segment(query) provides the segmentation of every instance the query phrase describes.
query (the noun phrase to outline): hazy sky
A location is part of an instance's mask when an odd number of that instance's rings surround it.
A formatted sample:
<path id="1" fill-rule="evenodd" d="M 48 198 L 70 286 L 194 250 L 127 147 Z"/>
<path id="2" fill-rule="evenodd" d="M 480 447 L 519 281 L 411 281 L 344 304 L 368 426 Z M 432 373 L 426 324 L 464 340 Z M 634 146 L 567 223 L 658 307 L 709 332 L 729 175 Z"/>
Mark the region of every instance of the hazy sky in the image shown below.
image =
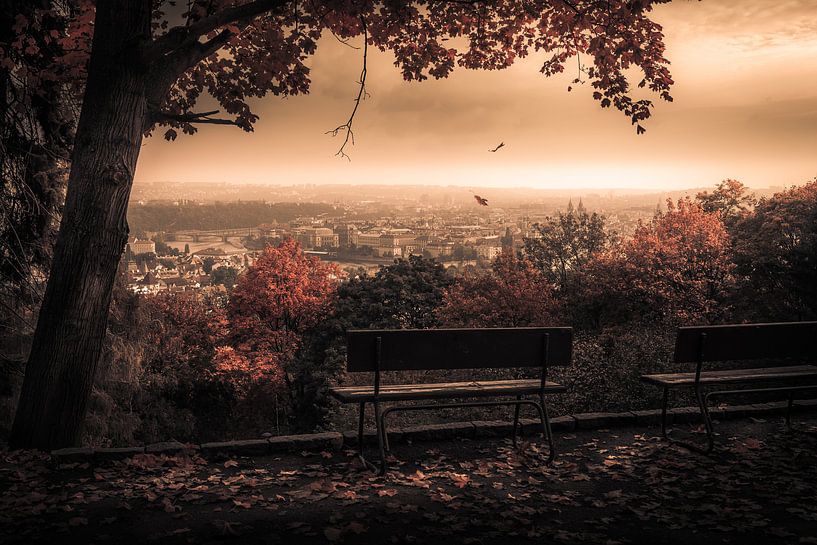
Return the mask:
<path id="1" fill-rule="evenodd" d="M 658 102 L 652 118 L 646 122 L 647 133 L 638 137 L 626 117 L 613 109 L 602 110 L 592 98 L 589 84 L 565 91 L 574 74 L 545 79 L 538 71 L 545 54 L 531 56 L 507 70 L 494 72 L 457 70 L 449 79 L 406 84 L 392 65 L 392 55 L 370 50 L 368 89 L 372 96 L 361 105 L 355 124 L 356 146 L 349 148 L 351 162 L 334 155 L 341 141 L 323 134 L 348 118 L 360 68 L 360 53 L 337 43 L 333 38 L 323 40 L 311 64 L 313 85 L 310 95 L 286 99 L 268 97 L 257 102 L 255 111 L 261 118 L 252 134 L 231 126 L 201 126 L 198 134 L 169 142 L 155 136 L 144 141 L 135 181 L 194 181 L 291 184 L 296 183 L 417 183 L 486 186 L 683 188 L 713 185 L 724 178 L 736 178 L 756 187 L 801 183 L 817 176 L 817 0 L 677 0 L 656 10 L 655 18 L 663 24 L 674 80 L 673 103 Z M 486 152 L 502 140 L 507 145 L 497 153 Z"/>

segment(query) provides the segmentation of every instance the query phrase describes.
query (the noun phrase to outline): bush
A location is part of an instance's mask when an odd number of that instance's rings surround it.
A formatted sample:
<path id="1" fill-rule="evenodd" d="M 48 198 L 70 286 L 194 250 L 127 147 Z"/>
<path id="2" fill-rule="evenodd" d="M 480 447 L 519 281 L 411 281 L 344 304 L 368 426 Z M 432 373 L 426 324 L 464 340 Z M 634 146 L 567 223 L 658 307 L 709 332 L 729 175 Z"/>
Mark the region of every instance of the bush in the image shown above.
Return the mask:
<path id="1" fill-rule="evenodd" d="M 568 392 L 552 398 L 557 413 L 564 414 L 587 412 L 610 412 L 658 407 L 660 390 L 641 383 L 640 375 L 669 370 L 674 345 L 675 331 L 670 329 L 615 328 L 595 334 L 579 334 L 574 340 L 573 362 L 569 367 L 554 369 L 553 378 L 567 387 Z"/>

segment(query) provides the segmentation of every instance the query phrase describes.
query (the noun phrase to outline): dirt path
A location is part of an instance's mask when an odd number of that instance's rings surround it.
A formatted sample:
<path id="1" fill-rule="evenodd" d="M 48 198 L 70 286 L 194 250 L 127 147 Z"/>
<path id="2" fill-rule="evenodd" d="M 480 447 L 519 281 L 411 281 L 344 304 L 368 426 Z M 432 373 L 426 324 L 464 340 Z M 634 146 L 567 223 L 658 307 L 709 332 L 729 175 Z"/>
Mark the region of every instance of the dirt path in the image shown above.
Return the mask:
<path id="1" fill-rule="evenodd" d="M 517 452 L 508 441 L 458 441 L 395 446 L 394 471 L 381 479 L 362 469 L 354 453 L 306 453 L 282 457 L 244 458 L 207 463 L 198 458 L 141 456 L 101 467 L 76 466 L 56 470 L 30 453 L 4 453 L 0 473 L 0 541 L 7 543 L 387 543 L 579 543 L 766 544 L 817 543 L 817 418 L 798 423 L 811 433 L 788 433 L 778 420 L 742 420 L 720 424 L 720 453 L 707 458 L 657 440 L 655 429 L 637 428 L 558 435 L 559 456 L 551 468 L 544 465 L 536 441 Z"/>

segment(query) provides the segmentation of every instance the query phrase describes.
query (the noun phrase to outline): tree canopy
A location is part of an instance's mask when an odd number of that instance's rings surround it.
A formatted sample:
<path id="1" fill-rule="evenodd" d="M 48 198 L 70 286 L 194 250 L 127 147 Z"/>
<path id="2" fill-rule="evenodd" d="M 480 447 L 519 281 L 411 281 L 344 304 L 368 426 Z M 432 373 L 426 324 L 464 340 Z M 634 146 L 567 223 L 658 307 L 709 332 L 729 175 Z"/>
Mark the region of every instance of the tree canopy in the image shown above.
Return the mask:
<path id="1" fill-rule="evenodd" d="M 634 93 L 634 87 L 644 87 L 662 99 L 673 100 L 669 92 L 673 82 L 665 59 L 662 27 L 649 17 L 654 6 L 669 0 L 612 1 L 601 3 L 588 0 L 542 0 L 450 1 L 416 0 L 411 2 L 335 0 L 304 2 L 280 0 L 194 0 L 181 7 L 169 0 L 142 3 L 150 8 L 150 32 L 123 58 L 150 71 L 146 132 L 156 125 L 165 126 L 164 137 L 174 139 L 180 131 L 193 134 L 198 124 L 234 124 L 249 132 L 258 119 L 251 106 L 250 99 L 268 94 L 284 96 L 306 93 L 311 85 L 309 59 L 316 52 L 321 35 L 331 34 L 345 42 L 362 36 L 366 45 L 394 53 L 397 68 L 408 82 L 447 77 L 456 68 L 500 70 L 531 54 L 542 52 L 545 58 L 539 70 L 547 76 L 572 70 L 567 61 L 578 56 L 575 83 L 588 81 L 600 106 L 618 108 L 642 132 L 641 122 L 649 117 L 653 102 Z M 43 7 L 17 16 L 11 46 L 2 50 L 4 64 L 12 64 L 18 50 L 36 58 L 48 55 L 51 43 L 65 51 L 52 66 L 37 73 L 41 81 L 68 81 L 81 90 L 92 45 L 96 2 L 89 0 L 65 0 L 58 2 L 43 2 Z M 227 115 L 216 119 L 217 111 L 195 112 L 196 103 L 204 95 L 212 96 Z M 45 23 L 56 18 L 65 27 L 54 30 Z M 640 70 L 638 82 L 630 81 L 632 67 Z M 351 131 L 351 119 L 338 132 Z M 45 31 L 45 44 L 35 41 Z M 362 52 L 365 78 L 365 47 Z"/>

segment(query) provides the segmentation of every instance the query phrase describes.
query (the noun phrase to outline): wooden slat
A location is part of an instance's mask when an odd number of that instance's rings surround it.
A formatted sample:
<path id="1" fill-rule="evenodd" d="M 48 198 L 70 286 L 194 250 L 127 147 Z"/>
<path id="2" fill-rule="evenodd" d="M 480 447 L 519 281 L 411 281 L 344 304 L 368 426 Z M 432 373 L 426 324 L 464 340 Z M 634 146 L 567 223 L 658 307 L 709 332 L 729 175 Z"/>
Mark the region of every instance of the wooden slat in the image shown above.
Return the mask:
<path id="1" fill-rule="evenodd" d="M 706 371 L 701 373 L 701 384 L 722 384 L 765 381 L 817 378 L 817 366 L 809 365 L 796 366 L 744 369 L 716 371 Z M 643 375 L 641 380 L 666 387 L 693 385 L 695 381 L 695 373 L 664 373 L 666 374 Z"/>
<path id="2" fill-rule="evenodd" d="M 554 328 L 437 329 L 421 330 L 352 330 L 347 332 L 347 370 L 352 371 L 374 371 L 376 362 L 376 338 L 381 337 L 381 370 L 444 370 L 449 369 L 535 367 L 543 365 L 545 333 L 549 335 L 548 366 L 566 365 L 570 364 L 572 349 L 572 328 Z"/>
<path id="3" fill-rule="evenodd" d="M 704 361 L 746 360 L 775 358 L 788 359 L 795 359 L 801 362 L 817 362 L 817 322 L 800 322 L 684 327 L 679 328 L 676 341 L 675 362 L 696 362 L 701 354 Z M 701 333 L 707 334 L 701 351 Z"/>
<path id="4" fill-rule="evenodd" d="M 518 379 L 512 380 L 469 382 L 411 384 L 386 385 L 381 386 L 379 399 L 385 401 L 401 401 L 427 399 L 442 399 L 532 394 L 540 392 L 540 379 Z M 331 388 L 329 393 L 343 402 L 353 402 L 370 401 L 374 399 L 374 388 L 370 386 L 349 386 Z M 559 393 L 567 390 L 564 386 L 551 382 L 547 382 L 545 388 L 546 393 Z"/>

